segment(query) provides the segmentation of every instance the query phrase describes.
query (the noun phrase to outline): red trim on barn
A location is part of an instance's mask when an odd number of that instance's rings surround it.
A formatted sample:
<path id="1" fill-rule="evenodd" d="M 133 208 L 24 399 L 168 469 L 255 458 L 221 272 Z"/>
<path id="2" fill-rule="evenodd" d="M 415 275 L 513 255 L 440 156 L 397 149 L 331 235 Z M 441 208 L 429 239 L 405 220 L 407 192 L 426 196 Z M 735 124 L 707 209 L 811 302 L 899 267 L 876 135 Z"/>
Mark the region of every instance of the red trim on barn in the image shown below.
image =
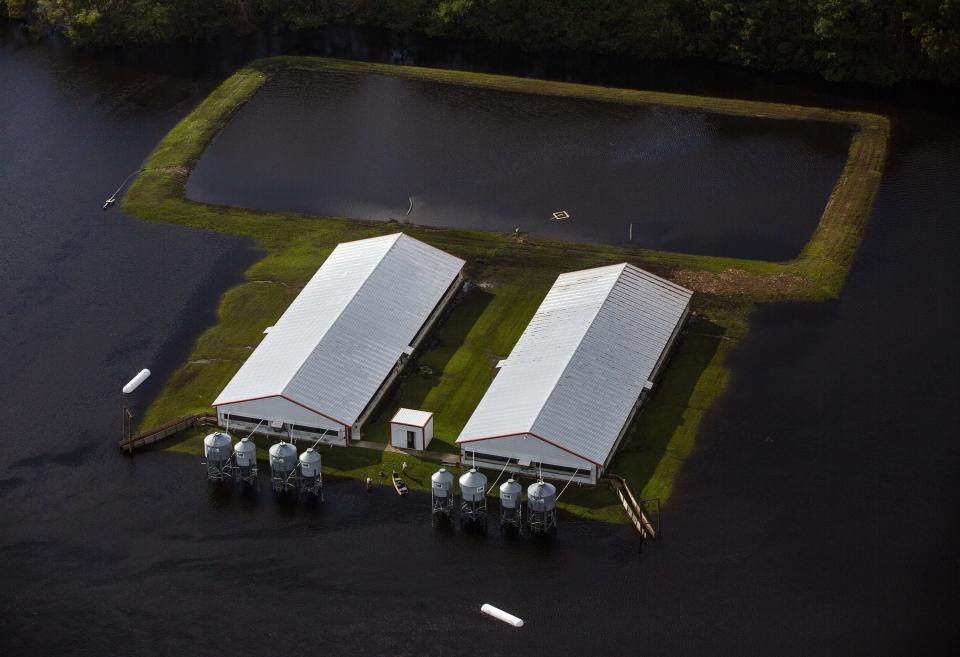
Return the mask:
<path id="1" fill-rule="evenodd" d="M 278 397 L 308 410 L 345 427 L 349 428 L 351 425 L 330 416 L 320 411 L 300 402 L 281 394 L 273 394 L 249 398 L 229 401 L 212 405 L 216 408 L 227 405 L 243 403 Z"/>
<path id="2" fill-rule="evenodd" d="M 328 415 L 320 411 L 298 401 L 281 394 L 280 397 L 288 401 L 320 415 L 345 427 L 349 428 L 351 425 Z"/>
<path id="3" fill-rule="evenodd" d="M 270 394 L 261 396 L 236 400 L 227 401 L 212 405 L 214 408 L 218 408 L 224 405 L 249 402 L 275 397 L 282 396 L 277 394 Z"/>
<path id="4" fill-rule="evenodd" d="M 579 454 L 532 432 L 526 431 L 526 432 L 506 434 L 471 439 L 463 440 L 458 439 L 456 444 L 463 444 L 473 442 L 483 441 L 514 436 L 529 435 L 534 437 L 550 445 L 577 457 L 585 460 L 598 467 L 603 467 L 599 463 L 581 454 Z"/>

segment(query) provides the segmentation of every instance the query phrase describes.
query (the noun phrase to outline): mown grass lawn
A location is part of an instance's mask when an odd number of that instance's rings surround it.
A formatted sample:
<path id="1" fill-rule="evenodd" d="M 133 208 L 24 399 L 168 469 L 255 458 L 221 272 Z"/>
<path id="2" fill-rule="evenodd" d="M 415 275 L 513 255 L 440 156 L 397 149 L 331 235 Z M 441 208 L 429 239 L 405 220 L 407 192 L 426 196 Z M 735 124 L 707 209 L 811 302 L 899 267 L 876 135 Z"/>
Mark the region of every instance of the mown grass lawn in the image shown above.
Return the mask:
<path id="1" fill-rule="evenodd" d="M 467 260 L 466 277 L 476 286 L 458 301 L 364 429 L 364 439 L 387 442 L 388 420 L 398 406 L 435 411 L 435 438 L 430 450 L 455 452 L 454 440 L 493 379 L 496 361 L 507 356 L 559 273 L 627 261 L 695 289 L 693 308 L 697 313 L 655 392 L 634 423 L 610 470 L 626 478 L 641 497 L 669 498 L 676 473 L 693 448 L 701 419 L 725 388 L 729 378 L 725 356 L 747 332 L 749 314 L 757 301 L 827 299 L 839 294 L 862 235 L 884 165 L 889 125 L 884 116 L 757 102 L 605 88 L 469 73 L 285 56 L 254 62 L 230 77 L 168 134 L 151 156 L 123 201 L 126 212 L 140 219 L 172 223 L 247 237 L 261 245 L 266 255 L 246 272 L 246 281 L 223 295 L 216 324 L 199 337 L 187 362 L 177 370 L 145 414 L 142 429 L 191 413 L 209 410 L 211 402 L 310 277 L 339 242 L 401 231 Z M 286 67 L 313 70 L 333 68 L 415 78 L 445 84 L 465 84 L 520 92 L 588 98 L 618 103 L 661 104 L 700 111 L 763 117 L 841 122 L 853 128 L 848 160 L 811 239 L 795 261 L 778 263 L 537 240 L 518 240 L 508 235 L 258 211 L 196 203 L 185 199 L 185 181 L 211 139 L 275 72 Z M 426 490 L 436 465 L 413 457 L 360 449 L 324 449 L 324 468 L 328 473 L 361 479 L 390 471 L 406 459 L 410 488 Z M 562 508 L 582 516 L 618 522 L 626 520 L 613 494 L 604 488 L 571 487 L 561 502 Z M 187 434 L 163 444 L 166 449 L 200 454 L 200 435 Z"/>

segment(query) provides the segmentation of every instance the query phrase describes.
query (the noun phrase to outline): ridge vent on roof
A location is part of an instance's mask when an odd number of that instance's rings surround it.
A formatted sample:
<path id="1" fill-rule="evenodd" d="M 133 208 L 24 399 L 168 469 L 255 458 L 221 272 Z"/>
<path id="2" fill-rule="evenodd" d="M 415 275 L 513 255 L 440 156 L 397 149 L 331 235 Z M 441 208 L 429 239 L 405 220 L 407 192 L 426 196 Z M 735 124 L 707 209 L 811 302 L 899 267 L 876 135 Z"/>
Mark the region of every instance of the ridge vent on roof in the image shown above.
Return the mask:
<path id="1" fill-rule="evenodd" d="M 367 274 L 360 285 L 353 294 L 354 299 L 360 295 L 370 280 L 379 269 L 402 238 L 407 237 L 402 231 L 398 233 L 375 237 L 369 239 L 382 239 L 386 242 L 389 238 L 393 238 L 389 248 L 381 255 L 376 264 Z M 315 349 L 319 346 L 325 336 L 332 331 L 350 305 L 349 303 L 342 306 L 334 319 L 330 323 L 325 331 L 316 338 L 313 348 Z M 285 394 L 309 360 L 304 358 L 282 389 L 281 394 Z M 353 352 L 358 352 L 358 345 L 354 345 Z M 351 244 L 351 242 L 338 244 L 334 250 L 344 244 Z"/>
<path id="2" fill-rule="evenodd" d="M 563 378 L 575 356 L 580 350 L 585 338 L 590 332 L 608 302 L 613 291 L 621 279 L 630 263 L 622 263 L 619 265 L 612 265 L 609 267 L 619 267 L 619 272 L 608 289 L 602 301 L 598 307 L 585 331 L 581 335 L 575 348 L 571 350 L 566 362 L 551 387 L 550 392 L 545 398 L 531 424 L 531 431 L 535 426 L 557 390 L 557 383 Z M 578 455 L 584 458 L 583 455 Z"/>

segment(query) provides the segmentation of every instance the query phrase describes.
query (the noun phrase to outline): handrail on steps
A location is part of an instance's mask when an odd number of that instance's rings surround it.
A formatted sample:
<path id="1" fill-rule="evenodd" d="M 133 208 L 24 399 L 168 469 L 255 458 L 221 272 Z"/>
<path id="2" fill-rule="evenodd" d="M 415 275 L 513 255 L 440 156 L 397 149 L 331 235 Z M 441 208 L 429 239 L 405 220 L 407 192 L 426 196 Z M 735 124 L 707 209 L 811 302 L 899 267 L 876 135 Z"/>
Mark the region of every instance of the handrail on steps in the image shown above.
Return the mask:
<path id="1" fill-rule="evenodd" d="M 605 477 L 618 495 L 625 510 L 632 523 L 640 534 L 642 538 L 656 541 L 660 533 L 660 502 L 658 497 L 651 500 L 638 501 L 627 484 L 626 480 L 618 475 L 610 473 Z M 657 505 L 656 512 L 656 525 L 651 521 L 650 516 L 646 511 L 644 503 L 650 501 L 655 501 Z"/>
<path id="2" fill-rule="evenodd" d="M 132 453 L 135 447 L 143 446 L 193 427 L 206 425 L 217 422 L 217 415 L 210 413 L 198 413 L 172 420 L 158 427 L 136 434 L 118 442 L 120 449 Z"/>

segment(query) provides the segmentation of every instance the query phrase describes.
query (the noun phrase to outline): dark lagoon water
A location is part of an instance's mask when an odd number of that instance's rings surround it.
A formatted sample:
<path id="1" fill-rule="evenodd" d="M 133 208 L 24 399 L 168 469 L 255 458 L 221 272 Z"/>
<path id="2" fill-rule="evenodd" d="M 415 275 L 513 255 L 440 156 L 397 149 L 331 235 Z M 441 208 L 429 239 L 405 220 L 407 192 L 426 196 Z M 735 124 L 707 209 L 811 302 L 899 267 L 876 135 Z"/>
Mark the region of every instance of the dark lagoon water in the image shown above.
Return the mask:
<path id="1" fill-rule="evenodd" d="M 845 159 L 850 130 L 833 124 L 753 119 L 524 94 L 338 72 L 287 72 L 267 83 L 214 140 L 188 181 L 188 196 L 198 201 L 368 219 L 396 219 L 422 224 L 508 232 L 516 228 L 547 238 L 620 244 L 632 243 L 646 248 L 786 261 L 796 255 L 813 232 Z M 563 209 L 572 216 L 566 221 L 552 221 L 552 213 Z"/>
<path id="2" fill-rule="evenodd" d="M 0 308 L 0 418 L 0 654 L 113 655 L 257 654 L 526 655 L 530 654 L 691 655 L 717 654 L 796 655 L 957 654 L 958 509 L 958 309 L 960 233 L 960 119 L 921 111 L 895 111 L 892 154 L 866 237 L 842 297 L 832 304 L 767 306 L 756 313 L 749 338 L 731 355 L 733 385 L 707 418 L 665 513 L 665 540 L 638 553 L 633 533 L 624 528 L 565 520 L 553 545 L 432 531 L 424 496 L 366 495 L 358 482 L 334 482 L 320 509 L 276 505 L 266 494 L 257 500 L 210 492 L 197 459 L 164 453 L 118 455 L 119 386 L 144 365 L 157 373 L 136 399 L 146 405 L 196 336 L 214 320 L 214 303 L 257 255 L 246 244 L 222 236 L 142 223 L 98 206 L 210 85 L 124 71 L 48 49 L 18 48 L 0 38 Z M 479 615 L 481 602 L 495 603 L 526 618 L 519 632 Z"/>

